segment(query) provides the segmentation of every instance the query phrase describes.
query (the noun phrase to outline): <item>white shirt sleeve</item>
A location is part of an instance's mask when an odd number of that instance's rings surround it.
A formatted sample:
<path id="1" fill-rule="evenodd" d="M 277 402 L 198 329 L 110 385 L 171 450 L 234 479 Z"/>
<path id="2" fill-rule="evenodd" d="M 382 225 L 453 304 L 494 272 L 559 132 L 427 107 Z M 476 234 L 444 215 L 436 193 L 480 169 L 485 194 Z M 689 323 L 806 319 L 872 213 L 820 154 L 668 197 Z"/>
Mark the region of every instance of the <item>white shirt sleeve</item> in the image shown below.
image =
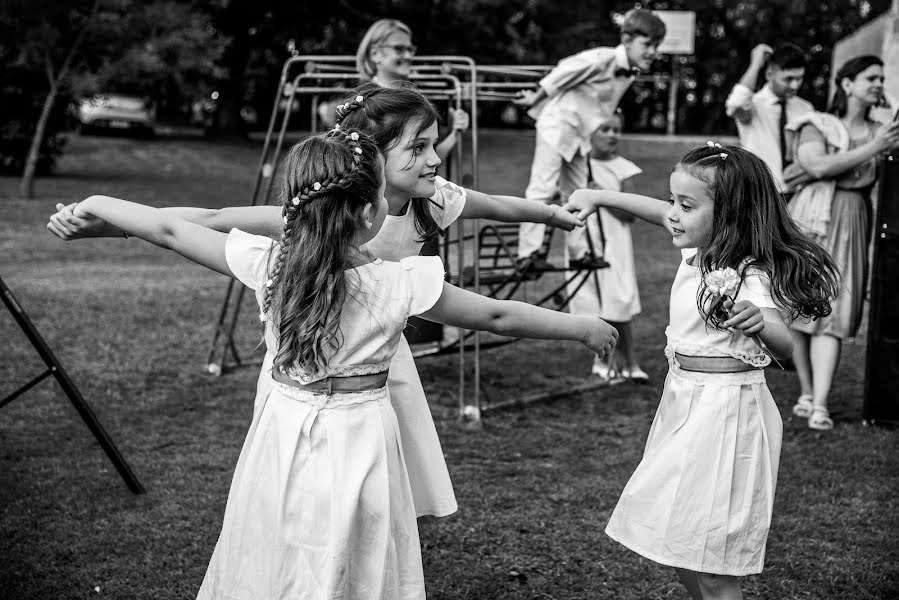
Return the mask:
<path id="1" fill-rule="evenodd" d="M 553 97 L 574 87 L 593 76 L 608 69 L 610 61 L 614 60 L 614 51 L 609 48 L 596 48 L 578 53 L 563 59 L 544 77 L 540 80 L 539 85 L 549 97 Z"/>
<path id="2" fill-rule="evenodd" d="M 753 107 L 752 101 L 754 93 L 751 89 L 739 83 L 737 83 L 732 89 L 725 102 L 725 111 L 728 117 L 733 117 L 736 110 L 752 111 Z"/>
<path id="3" fill-rule="evenodd" d="M 235 278 L 248 287 L 257 291 L 265 282 L 267 275 L 269 258 L 278 246 L 271 238 L 250 234 L 235 228 L 231 230 L 226 240 L 225 249 L 226 261 Z"/>
<path id="4" fill-rule="evenodd" d="M 433 216 L 438 225 L 442 229 L 446 229 L 459 218 L 465 205 L 467 197 L 467 192 L 464 188 L 437 175 L 435 182 L 436 190 L 435 194 L 431 198 L 432 202 L 431 207 Z"/>
<path id="5" fill-rule="evenodd" d="M 402 274 L 405 284 L 405 298 L 408 303 L 407 317 L 420 314 L 432 308 L 442 294 L 445 274 L 443 264 L 440 258 L 436 256 L 414 256 L 401 259 Z"/>

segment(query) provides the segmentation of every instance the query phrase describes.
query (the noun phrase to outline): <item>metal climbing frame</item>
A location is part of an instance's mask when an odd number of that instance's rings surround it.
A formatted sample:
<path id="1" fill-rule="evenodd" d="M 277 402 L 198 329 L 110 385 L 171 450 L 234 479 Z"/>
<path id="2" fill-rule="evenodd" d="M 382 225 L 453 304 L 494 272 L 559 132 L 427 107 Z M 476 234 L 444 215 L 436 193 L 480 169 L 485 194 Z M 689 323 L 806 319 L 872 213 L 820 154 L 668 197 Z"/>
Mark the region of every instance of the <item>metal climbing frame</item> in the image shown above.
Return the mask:
<path id="1" fill-rule="evenodd" d="M 459 178 L 467 154 L 471 188 L 479 187 L 478 158 L 478 101 L 511 101 L 522 87 L 532 84 L 552 67 L 541 65 L 477 66 L 471 58 L 462 56 L 422 56 L 413 58 L 414 72 L 411 78 L 419 87 L 419 91 L 433 100 L 449 102 L 454 108 L 466 108 L 470 114 L 469 144 L 457 144 L 448 178 L 457 182 L 468 177 Z M 317 104 L 321 95 L 345 94 L 356 87 L 355 56 L 304 55 L 291 58 L 283 66 L 253 186 L 250 205 L 267 204 L 271 193 L 276 162 L 281 153 L 294 105 L 301 106 L 300 98 L 308 98 L 313 130 L 318 123 Z M 412 352 L 418 356 L 448 352 L 458 352 L 458 401 L 460 417 L 478 422 L 482 411 L 527 403 L 586 390 L 584 386 L 523 398 L 486 404 L 481 400 L 480 369 L 481 334 L 459 329 L 457 342 Z M 490 225 L 481 230 L 478 219 L 470 220 L 474 233 L 466 236 L 463 221 L 459 220 L 443 240 L 442 251 L 444 261 L 449 269 L 451 249 L 455 244 L 457 267 L 456 284 L 480 293 L 482 260 L 481 243 L 493 233 L 497 237 L 489 243 L 488 253 L 509 246 L 497 226 Z M 262 361 L 243 359 L 233 338 L 246 288 L 230 280 L 216 324 L 207 362 L 206 372 L 216 375 L 241 366 L 258 365 Z M 504 297 L 509 298 L 524 280 L 516 271 L 511 253 L 506 252 L 507 262 L 502 266 L 511 288 L 505 288 Z M 586 283 L 592 272 L 577 272 L 540 302 L 545 302 L 577 278 L 576 291 Z M 466 395 L 466 364 L 469 348 L 472 353 L 472 394 Z M 497 287 L 492 279 L 491 295 L 499 294 L 503 286 Z M 470 247 L 471 266 L 467 266 L 466 241 Z M 499 264 L 494 259 L 491 277 L 495 277 Z M 593 284 L 599 293 L 598 281 L 593 273 Z"/>
<path id="2" fill-rule="evenodd" d="M 358 76 L 353 68 L 355 56 L 305 55 L 291 58 L 283 66 L 253 185 L 250 205 L 268 204 L 271 193 L 276 162 L 282 151 L 287 130 L 296 103 L 306 96 L 309 100 L 313 125 L 317 122 L 316 106 L 319 95 L 346 94 L 356 86 Z M 476 76 L 474 60 L 466 57 L 452 56 L 424 56 L 414 59 L 417 73 L 411 78 L 420 85 L 420 91 L 433 100 L 450 102 L 455 108 L 463 108 L 464 88 L 463 78 L 469 82 L 474 81 Z M 227 286 L 225 296 L 216 323 L 206 365 L 207 372 L 216 375 L 238 367 L 261 364 L 261 359 L 247 359 L 241 356 L 234 339 L 245 291 L 244 287 L 231 280 Z M 470 166 L 473 186 L 477 186 L 477 122 L 476 99 L 470 97 L 466 103 L 471 115 Z M 457 240 L 447 239 L 444 249 L 444 260 L 448 263 L 450 245 L 456 241 L 457 260 L 460 267 L 465 264 L 462 222 L 456 226 Z M 464 413 L 466 404 L 464 393 L 466 383 L 465 352 L 463 347 L 459 353 L 459 395 L 460 411 Z M 458 171 L 463 165 L 463 146 L 457 143 L 453 165 Z M 450 173 L 450 179 L 458 179 L 455 173 Z M 459 336 L 464 337 L 466 332 L 460 331 Z"/>

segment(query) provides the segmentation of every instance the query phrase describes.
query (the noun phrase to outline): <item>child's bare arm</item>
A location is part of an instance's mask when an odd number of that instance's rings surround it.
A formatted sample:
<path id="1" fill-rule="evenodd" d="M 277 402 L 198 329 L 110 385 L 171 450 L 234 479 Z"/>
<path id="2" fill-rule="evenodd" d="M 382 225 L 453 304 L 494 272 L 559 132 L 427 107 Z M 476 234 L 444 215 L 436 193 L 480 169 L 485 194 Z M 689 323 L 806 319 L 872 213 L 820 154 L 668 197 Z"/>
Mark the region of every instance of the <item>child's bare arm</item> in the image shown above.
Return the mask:
<path id="1" fill-rule="evenodd" d="M 600 190 L 580 189 L 573 192 L 563 209 L 575 213 L 580 219 L 584 219 L 597 210 L 600 206 L 608 208 L 618 209 L 656 225 L 667 227 L 667 215 L 669 208 L 668 204 L 660 200 L 637 194 Z"/>
<path id="2" fill-rule="evenodd" d="M 218 209 L 208 209 L 192 207 L 167 207 L 160 210 L 171 215 L 217 231 L 228 232 L 234 227 L 258 235 L 265 235 L 275 238 L 280 237 L 283 226 L 281 220 L 279 207 L 267 206 L 251 206 L 229 207 Z M 121 237 L 124 231 L 97 217 L 80 218 L 73 213 L 75 204 L 66 205 L 56 204 L 57 213 L 51 216 L 47 226 L 50 231 L 62 239 L 69 240 L 93 237 Z"/>
<path id="3" fill-rule="evenodd" d="M 736 329 L 748 337 L 757 336 L 765 345 L 774 357 L 780 359 L 788 358 L 792 354 L 793 342 L 792 337 L 779 312 L 773 308 L 760 308 L 748 300 L 742 300 L 734 303 L 728 299 L 723 306 L 728 310 L 730 318 L 722 323 L 723 327 Z"/>
<path id="4" fill-rule="evenodd" d="M 569 231 L 573 230 L 577 226 L 583 226 L 583 221 L 557 205 L 549 205 L 519 197 L 498 195 L 490 195 L 466 188 L 466 202 L 461 214 L 461 218 L 483 218 L 506 222 L 528 222 L 543 223 Z"/>
<path id="5" fill-rule="evenodd" d="M 76 205 L 74 215 L 79 218 L 98 218 L 119 229 L 163 248 L 172 250 L 201 265 L 226 275 L 233 277 L 225 256 L 225 244 L 228 236 L 224 233 L 212 230 L 179 218 L 163 210 L 106 196 L 91 196 Z"/>
<path id="6" fill-rule="evenodd" d="M 442 295 L 431 309 L 421 315 L 422 318 L 468 329 L 487 331 L 500 335 L 538 339 L 556 339 L 577 341 L 583 343 L 602 356 L 609 352 L 617 341 L 618 333 L 612 326 L 597 317 L 569 314 L 542 308 L 524 302 L 495 300 L 445 283 Z"/>

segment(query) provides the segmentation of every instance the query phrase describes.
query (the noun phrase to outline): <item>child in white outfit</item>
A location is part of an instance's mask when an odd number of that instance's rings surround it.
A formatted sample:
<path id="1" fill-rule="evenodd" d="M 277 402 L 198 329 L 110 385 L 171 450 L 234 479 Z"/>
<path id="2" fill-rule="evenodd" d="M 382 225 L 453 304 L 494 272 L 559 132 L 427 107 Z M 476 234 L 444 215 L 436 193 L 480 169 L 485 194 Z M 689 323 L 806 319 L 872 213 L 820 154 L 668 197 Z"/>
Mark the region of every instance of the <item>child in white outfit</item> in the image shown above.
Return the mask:
<path id="1" fill-rule="evenodd" d="M 569 235 L 571 245 L 590 247 L 610 265 L 606 268 L 598 269 L 588 280 L 570 299 L 571 312 L 579 314 L 598 314 L 605 320 L 613 324 L 619 332 L 619 341 L 614 352 L 605 359 L 596 356 L 592 368 L 593 374 L 611 383 L 629 380 L 640 383 L 648 382 L 648 376 L 638 364 L 631 320 L 641 311 L 630 225 L 634 218 L 628 213 L 600 206 L 596 216 L 588 219 L 585 230 L 581 229 Z M 643 172 L 637 165 L 616 153 L 622 127 L 622 116 L 617 113 L 604 120 L 591 139 L 592 149 L 588 164 L 590 175 L 590 188 L 617 191 L 629 191 L 632 186 L 632 178 Z M 587 244 L 586 235 L 590 235 L 591 244 Z"/>
<path id="2" fill-rule="evenodd" d="M 622 209 L 668 229 L 682 257 L 671 291 L 667 354 L 669 371 L 641 461 L 626 486 L 605 530 L 609 536 L 643 556 L 674 569 L 694 600 L 728 600 L 742 597 L 738 577 L 762 571 L 773 508 L 782 433 L 781 415 L 766 385 L 763 368 L 775 357 L 789 357 L 793 341 L 781 314 L 793 319 L 827 315 L 831 298 L 836 294 L 838 277 L 834 263 L 824 249 L 800 232 L 787 212 L 768 167 L 752 152 L 711 143 L 686 154 L 672 173 L 670 203 L 623 192 L 581 190 L 572 195 L 569 206 L 584 218 L 598 206 Z"/>
<path id="3" fill-rule="evenodd" d="M 649 71 L 666 30 L 663 21 L 648 9 L 633 9 L 625 15 L 621 28 L 621 44 L 613 48 L 603 47 L 589 49 L 564 59 L 540 81 L 537 91 L 525 91 L 515 103 L 531 109 L 527 113 L 536 120 L 536 142 L 529 183 L 525 195 L 527 199 L 549 204 L 559 189 L 563 203 L 575 189 L 586 187 L 588 179 L 586 157 L 590 150 L 590 137 L 600 124 L 616 110 L 622 96 L 635 80 L 638 73 Z M 551 266 L 540 255 L 545 229 L 543 223 L 521 223 L 519 230 L 518 258 L 520 271 L 543 270 Z M 569 259 L 576 265 L 585 259 L 583 250 L 569 249 Z"/>
<path id="4" fill-rule="evenodd" d="M 384 159 L 374 141 L 359 132 L 348 130 L 308 138 L 287 152 L 280 174 L 283 232 L 279 242 L 234 229 L 228 235 L 185 221 L 162 210 L 107 197 L 91 196 L 73 209 L 76 218 L 97 218 L 240 281 L 255 290 L 271 367 L 260 375 L 270 381 L 258 387 L 252 423 L 235 470 L 220 536 L 197 597 L 228 600 L 355 598 L 387 600 L 422 600 L 425 596 L 415 501 L 405 462 L 400 423 L 387 385 L 388 371 L 408 316 L 415 315 L 470 329 L 486 329 L 502 335 L 580 340 L 599 353 L 609 352 L 618 334 L 599 318 L 572 316 L 522 303 L 489 299 L 443 283 L 444 271 L 439 257 L 410 257 L 394 263 L 375 258 L 364 249 L 383 224 L 388 211 L 383 173 Z"/>

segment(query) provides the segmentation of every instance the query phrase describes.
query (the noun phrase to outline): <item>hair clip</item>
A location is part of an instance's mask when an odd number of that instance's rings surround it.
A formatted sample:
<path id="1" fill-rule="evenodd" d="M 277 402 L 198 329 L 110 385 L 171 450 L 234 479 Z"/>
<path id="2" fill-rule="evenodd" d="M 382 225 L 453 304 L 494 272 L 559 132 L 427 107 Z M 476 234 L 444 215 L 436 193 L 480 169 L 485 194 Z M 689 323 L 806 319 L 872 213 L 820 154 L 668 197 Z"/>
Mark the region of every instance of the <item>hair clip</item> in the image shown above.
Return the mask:
<path id="1" fill-rule="evenodd" d="M 728 158 L 728 154 L 726 153 L 720 153 L 719 156 L 722 159 L 720 160 L 724 160 Z"/>
<path id="2" fill-rule="evenodd" d="M 359 103 L 363 102 L 364 101 L 364 97 L 362 95 L 358 95 L 355 97 L 355 101 Z"/>
<path id="3" fill-rule="evenodd" d="M 320 183 L 318 182 L 314 182 L 312 185 L 312 189 L 315 191 L 319 191 L 321 188 L 322 187 Z"/>
<path id="4" fill-rule="evenodd" d="M 339 131 L 341 130 L 341 126 L 340 123 L 336 123 L 333 128 L 334 131 Z"/>
<path id="5" fill-rule="evenodd" d="M 712 141 L 707 141 L 706 143 L 708 147 L 712 148 L 721 149 L 722 145 L 716 142 Z"/>
<path id="6" fill-rule="evenodd" d="M 353 141 L 358 141 L 359 139 L 359 135 L 358 133 L 354 131 L 355 132 L 350 133 L 350 139 Z"/>
<path id="7" fill-rule="evenodd" d="M 361 155 L 363 152 L 361 147 L 356 146 L 353 151 L 357 154 Z"/>
<path id="8" fill-rule="evenodd" d="M 284 215 L 283 217 L 283 221 L 285 225 L 287 225 L 289 221 L 289 219 L 287 215 Z"/>
<path id="9" fill-rule="evenodd" d="M 294 196 L 296 197 L 292 198 L 291 202 L 294 206 L 298 206 L 300 203 L 300 199 L 298 196 Z"/>

